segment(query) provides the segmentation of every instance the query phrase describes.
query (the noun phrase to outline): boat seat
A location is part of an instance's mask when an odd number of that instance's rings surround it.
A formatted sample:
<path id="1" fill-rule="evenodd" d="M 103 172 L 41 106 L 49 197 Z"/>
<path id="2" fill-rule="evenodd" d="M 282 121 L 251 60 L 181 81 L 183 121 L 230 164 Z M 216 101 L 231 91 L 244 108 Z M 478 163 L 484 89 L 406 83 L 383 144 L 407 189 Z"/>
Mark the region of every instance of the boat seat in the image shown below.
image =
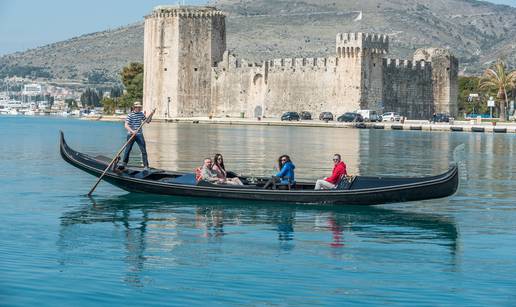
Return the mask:
<path id="1" fill-rule="evenodd" d="M 275 186 L 275 189 L 280 190 L 291 190 L 295 185 L 295 180 L 294 182 L 280 183 L 275 183 L 277 184 L 273 185 L 273 190 Z"/>
<path id="2" fill-rule="evenodd" d="M 356 178 L 356 176 L 352 176 L 342 175 L 340 178 L 338 183 L 335 188 L 337 190 L 349 190 L 351 187 Z"/>

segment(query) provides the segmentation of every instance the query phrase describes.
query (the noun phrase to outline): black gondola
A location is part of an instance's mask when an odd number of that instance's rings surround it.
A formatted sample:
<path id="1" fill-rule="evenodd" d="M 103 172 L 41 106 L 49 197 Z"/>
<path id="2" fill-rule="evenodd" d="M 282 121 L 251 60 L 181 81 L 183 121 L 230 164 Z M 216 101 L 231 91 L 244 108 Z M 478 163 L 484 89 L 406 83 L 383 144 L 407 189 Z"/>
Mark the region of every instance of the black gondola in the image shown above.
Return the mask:
<path id="1" fill-rule="evenodd" d="M 345 179 L 339 184 L 337 189 L 315 191 L 313 182 L 297 182 L 293 187 L 281 186 L 274 190 L 264 189 L 265 182 L 270 178 L 238 176 L 244 182 L 243 186 L 219 184 L 213 184 L 203 181 L 197 182 L 193 173 L 170 171 L 155 169 L 145 172 L 141 168 L 131 167 L 121 172 L 111 169 L 104 175 L 104 180 L 120 188 L 130 192 L 139 192 L 170 195 L 251 200 L 271 201 L 312 204 L 367 205 L 420 200 L 445 197 L 454 194 L 458 186 L 458 169 L 456 165 L 452 165 L 448 171 L 440 175 L 425 177 L 384 177 L 356 176 L 349 180 Z M 76 151 L 70 148 L 65 141 L 64 135 L 61 131 L 60 142 L 60 152 L 63 159 L 72 165 L 93 175 L 99 177 L 109 164 L 110 159 L 103 156 L 93 157 Z"/>

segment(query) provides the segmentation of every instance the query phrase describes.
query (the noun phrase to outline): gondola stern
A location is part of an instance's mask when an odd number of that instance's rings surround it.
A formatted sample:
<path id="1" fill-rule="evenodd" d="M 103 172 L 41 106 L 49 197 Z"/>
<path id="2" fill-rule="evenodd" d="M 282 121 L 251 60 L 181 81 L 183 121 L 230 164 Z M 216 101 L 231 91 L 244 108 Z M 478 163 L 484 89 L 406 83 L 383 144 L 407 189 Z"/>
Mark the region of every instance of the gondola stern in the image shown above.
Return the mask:
<path id="1" fill-rule="evenodd" d="M 64 135 L 64 132 L 61 130 L 59 130 L 59 134 L 60 144 L 66 143 Z"/>
<path id="2" fill-rule="evenodd" d="M 69 148 L 65 139 L 64 133 L 61 129 L 59 132 L 59 141 L 60 153 L 63 158 L 67 161 L 70 162 L 67 156 L 68 156 L 68 152 Z"/>
<path id="3" fill-rule="evenodd" d="M 449 178 L 446 180 L 446 184 L 450 187 L 446 190 L 450 191 L 443 196 L 445 197 L 451 196 L 453 195 L 457 192 L 459 185 L 459 167 L 457 163 L 453 162 L 454 163 L 450 163 L 450 167 L 445 176 Z"/>

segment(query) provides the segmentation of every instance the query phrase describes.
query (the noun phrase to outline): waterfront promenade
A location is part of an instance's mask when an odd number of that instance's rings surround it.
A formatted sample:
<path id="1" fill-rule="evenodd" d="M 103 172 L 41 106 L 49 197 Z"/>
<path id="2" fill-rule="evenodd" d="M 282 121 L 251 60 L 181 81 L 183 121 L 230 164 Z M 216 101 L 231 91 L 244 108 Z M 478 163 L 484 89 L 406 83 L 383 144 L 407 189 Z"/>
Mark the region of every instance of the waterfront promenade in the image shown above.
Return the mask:
<path id="1" fill-rule="evenodd" d="M 231 125 L 250 125 L 275 126 L 323 127 L 342 128 L 380 129 L 389 130 L 439 131 L 464 132 L 503 133 L 516 133 L 516 122 L 505 122 L 494 125 L 490 122 L 479 122 L 475 120 L 460 121 L 456 120 L 452 123 L 431 123 L 425 120 L 405 120 L 404 123 L 398 122 L 383 122 L 349 123 L 334 121 L 307 120 L 297 121 L 282 121 L 276 118 L 255 119 L 243 118 L 218 118 L 198 117 L 192 117 L 190 118 L 155 119 L 155 121 L 174 123 L 216 124 Z M 89 120 L 112 121 L 123 121 L 126 116 L 101 116 L 92 118 L 83 118 Z"/>

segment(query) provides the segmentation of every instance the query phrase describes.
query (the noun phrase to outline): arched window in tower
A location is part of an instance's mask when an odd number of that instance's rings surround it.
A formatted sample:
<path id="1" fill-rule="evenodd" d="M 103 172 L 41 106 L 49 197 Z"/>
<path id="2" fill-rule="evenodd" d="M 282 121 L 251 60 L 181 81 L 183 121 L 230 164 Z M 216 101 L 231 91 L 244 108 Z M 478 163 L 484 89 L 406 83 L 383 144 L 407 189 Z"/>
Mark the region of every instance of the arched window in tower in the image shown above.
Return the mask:
<path id="1" fill-rule="evenodd" d="M 262 74 L 256 74 L 253 78 L 253 85 L 257 85 L 261 83 L 263 79 L 263 78 Z"/>

